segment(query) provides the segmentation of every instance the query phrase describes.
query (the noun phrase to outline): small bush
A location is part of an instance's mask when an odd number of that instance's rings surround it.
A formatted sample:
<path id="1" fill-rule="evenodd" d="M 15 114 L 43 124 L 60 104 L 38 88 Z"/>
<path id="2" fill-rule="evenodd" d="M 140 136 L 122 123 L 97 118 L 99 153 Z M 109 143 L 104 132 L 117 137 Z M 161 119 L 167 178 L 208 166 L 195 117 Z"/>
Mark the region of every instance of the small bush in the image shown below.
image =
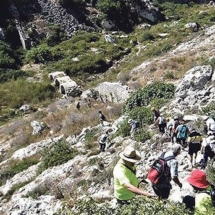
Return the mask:
<path id="1" fill-rule="evenodd" d="M 153 33 L 145 32 L 142 37 L 142 40 L 139 42 L 150 41 L 155 39 L 153 35 L 151 34 Z"/>
<path id="2" fill-rule="evenodd" d="M 85 136 L 85 147 L 86 149 L 90 149 L 94 148 L 95 144 L 96 141 L 97 143 L 97 137 L 96 135 L 98 131 L 97 129 L 93 129 L 89 131 L 88 131 Z"/>
<path id="3" fill-rule="evenodd" d="M 167 73 L 165 73 L 164 78 L 167 79 L 171 79 L 169 80 L 175 79 L 176 79 L 176 78 L 173 72 L 171 71 L 167 71 Z"/>
<path id="4" fill-rule="evenodd" d="M 6 70 L 0 69 L 0 83 L 3 83 L 10 80 L 16 80 L 20 77 L 26 77 L 28 76 L 27 73 L 20 70 L 18 70 L 4 69 Z"/>
<path id="5" fill-rule="evenodd" d="M 39 174 L 45 170 L 51 167 L 63 164 L 72 159 L 78 154 L 77 150 L 73 149 L 70 148 L 68 144 L 63 141 L 60 141 L 56 143 L 52 149 L 45 149 L 44 152 L 44 156 L 41 165 L 39 166 L 38 173 Z"/>
<path id="6" fill-rule="evenodd" d="M 149 132 L 142 130 L 139 131 L 141 132 L 136 133 L 134 137 L 135 141 L 140 142 L 144 142 L 149 139 L 151 138 L 151 136 Z"/>
<path id="7" fill-rule="evenodd" d="M 215 102 L 212 102 L 210 103 L 206 106 L 202 108 L 203 113 L 205 114 L 209 114 L 213 116 L 215 116 Z"/>
<path id="8" fill-rule="evenodd" d="M 29 63 L 33 62 L 34 63 L 46 63 L 47 61 L 51 61 L 55 59 L 50 49 L 47 45 L 44 44 L 35 48 L 33 48 L 27 52 L 25 58 L 25 62 Z"/>
<path id="9" fill-rule="evenodd" d="M 151 100 L 158 98 L 170 99 L 171 98 L 174 96 L 174 89 L 175 89 L 173 84 L 169 84 L 157 82 L 157 83 L 150 84 L 143 88 L 139 90 L 134 94 L 127 100 L 124 108 L 126 112 L 127 111 L 131 110 L 135 107 L 146 106 L 150 104 Z"/>
<path id="10" fill-rule="evenodd" d="M 7 180 L 11 178 L 15 175 L 29 168 L 29 167 L 34 165 L 38 163 L 40 161 L 33 159 L 25 159 L 21 161 L 16 161 L 16 162 L 6 169 L 5 170 L 1 170 L 0 175 L 1 185 L 7 181 L 5 180 Z"/>
<path id="11" fill-rule="evenodd" d="M 143 107 L 136 107 L 132 109 L 129 113 L 129 117 L 133 119 L 138 121 L 140 123 L 140 127 L 144 127 L 144 124 L 149 124 L 153 123 L 153 114 L 151 110 L 149 109 L 151 108 Z"/>

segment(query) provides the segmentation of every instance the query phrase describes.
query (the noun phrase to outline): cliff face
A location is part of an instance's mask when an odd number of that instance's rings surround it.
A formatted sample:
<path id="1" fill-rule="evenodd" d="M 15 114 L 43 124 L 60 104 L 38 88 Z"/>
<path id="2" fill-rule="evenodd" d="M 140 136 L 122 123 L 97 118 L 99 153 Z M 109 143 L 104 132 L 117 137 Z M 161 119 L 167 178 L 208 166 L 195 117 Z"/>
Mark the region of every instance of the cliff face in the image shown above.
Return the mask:
<path id="1" fill-rule="evenodd" d="M 53 25 L 58 26 L 65 34 L 67 39 L 71 37 L 79 31 L 102 31 L 103 29 L 108 30 L 123 30 L 128 31 L 129 27 L 131 29 L 137 22 L 137 17 L 139 16 L 152 23 L 156 23 L 165 18 L 160 11 L 151 4 L 147 4 L 143 1 L 139 1 L 138 5 L 134 5 L 132 15 L 125 23 L 119 22 L 118 16 L 110 15 L 104 19 L 101 11 L 91 5 L 86 3 L 80 6 L 73 7 L 63 6 L 58 1 L 46 0 L 33 0 L 30 2 L 26 1 L 9 1 L 7 2 L 4 0 L 1 14 L 2 20 L 0 24 L 4 31 L 7 31 L 8 23 L 6 23 L 6 19 L 10 19 L 15 28 L 13 31 L 18 32 L 19 38 L 23 48 L 27 49 L 38 44 L 42 39 L 51 37 Z M 125 24 L 127 22 L 131 22 L 133 24 Z M 111 25 L 107 23 L 112 23 Z M 9 41 L 10 43 L 11 37 Z"/>

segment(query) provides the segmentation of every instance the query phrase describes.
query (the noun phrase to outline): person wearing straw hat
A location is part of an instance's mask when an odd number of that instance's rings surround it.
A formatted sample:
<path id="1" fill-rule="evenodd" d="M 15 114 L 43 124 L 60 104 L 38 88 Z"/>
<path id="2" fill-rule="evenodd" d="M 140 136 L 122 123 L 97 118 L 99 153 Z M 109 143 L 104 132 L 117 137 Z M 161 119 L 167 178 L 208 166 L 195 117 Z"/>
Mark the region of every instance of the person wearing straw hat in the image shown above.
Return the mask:
<path id="1" fill-rule="evenodd" d="M 193 170 L 187 180 L 192 187 L 194 188 L 194 192 L 196 193 L 195 198 L 195 214 L 206 214 L 207 210 L 207 207 L 210 206 L 212 207 L 212 203 L 211 199 L 210 192 L 206 192 L 209 187 L 210 187 L 210 183 L 207 181 L 205 172 L 201 170 L 196 169 L 194 170 Z"/>
<path id="2" fill-rule="evenodd" d="M 154 119 L 154 124 L 160 115 L 159 110 L 156 110 L 153 106 L 151 109 L 152 113 L 153 111 Z"/>
<path id="3" fill-rule="evenodd" d="M 130 146 L 127 146 L 119 155 L 121 159 L 118 162 L 114 168 L 113 172 L 114 180 L 114 195 L 117 200 L 118 204 L 129 204 L 129 200 L 131 200 L 136 194 L 143 195 L 149 197 L 151 197 L 155 195 L 150 193 L 149 193 L 138 188 L 138 184 L 139 182 L 137 177 L 136 176 L 136 172 L 135 163 L 136 163 L 141 159 L 140 154 L 140 153 Z"/>

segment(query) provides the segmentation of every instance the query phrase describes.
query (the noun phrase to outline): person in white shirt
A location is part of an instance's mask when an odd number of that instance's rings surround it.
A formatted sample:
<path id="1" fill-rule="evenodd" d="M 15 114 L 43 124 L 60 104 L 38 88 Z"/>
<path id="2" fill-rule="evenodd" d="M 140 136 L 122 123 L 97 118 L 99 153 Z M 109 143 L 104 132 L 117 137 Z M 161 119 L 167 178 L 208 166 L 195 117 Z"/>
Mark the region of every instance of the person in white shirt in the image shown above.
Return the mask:
<path id="1" fill-rule="evenodd" d="M 209 116 L 204 116 L 206 117 L 203 117 L 204 122 L 205 120 L 206 128 L 206 132 L 212 131 L 215 135 L 215 122 L 213 118 Z"/>
<path id="2" fill-rule="evenodd" d="M 201 148 L 201 152 L 203 155 L 203 159 L 201 161 L 201 169 L 205 169 L 207 165 L 208 159 L 208 158 L 212 159 L 215 155 L 215 137 L 213 133 L 213 132 L 210 131 L 208 134 L 209 134 L 209 136 L 205 138 L 203 138 L 202 146 Z"/>
<path id="3" fill-rule="evenodd" d="M 157 123 L 160 132 L 163 133 L 165 133 L 166 124 L 166 120 L 161 112 L 160 115 L 155 122 L 155 126 Z"/>

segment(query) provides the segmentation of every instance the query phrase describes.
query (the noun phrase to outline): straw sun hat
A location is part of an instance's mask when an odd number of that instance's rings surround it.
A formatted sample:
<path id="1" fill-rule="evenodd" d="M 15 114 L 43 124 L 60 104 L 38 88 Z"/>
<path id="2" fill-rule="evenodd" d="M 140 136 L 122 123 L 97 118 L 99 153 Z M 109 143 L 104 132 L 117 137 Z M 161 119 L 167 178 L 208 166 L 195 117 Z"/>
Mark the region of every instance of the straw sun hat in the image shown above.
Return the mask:
<path id="1" fill-rule="evenodd" d="M 138 162 L 141 158 L 140 153 L 136 150 L 130 146 L 126 146 L 128 147 L 125 147 L 124 152 L 123 150 L 120 154 L 119 152 L 119 155 L 123 160 L 133 163 L 134 163 Z"/>

